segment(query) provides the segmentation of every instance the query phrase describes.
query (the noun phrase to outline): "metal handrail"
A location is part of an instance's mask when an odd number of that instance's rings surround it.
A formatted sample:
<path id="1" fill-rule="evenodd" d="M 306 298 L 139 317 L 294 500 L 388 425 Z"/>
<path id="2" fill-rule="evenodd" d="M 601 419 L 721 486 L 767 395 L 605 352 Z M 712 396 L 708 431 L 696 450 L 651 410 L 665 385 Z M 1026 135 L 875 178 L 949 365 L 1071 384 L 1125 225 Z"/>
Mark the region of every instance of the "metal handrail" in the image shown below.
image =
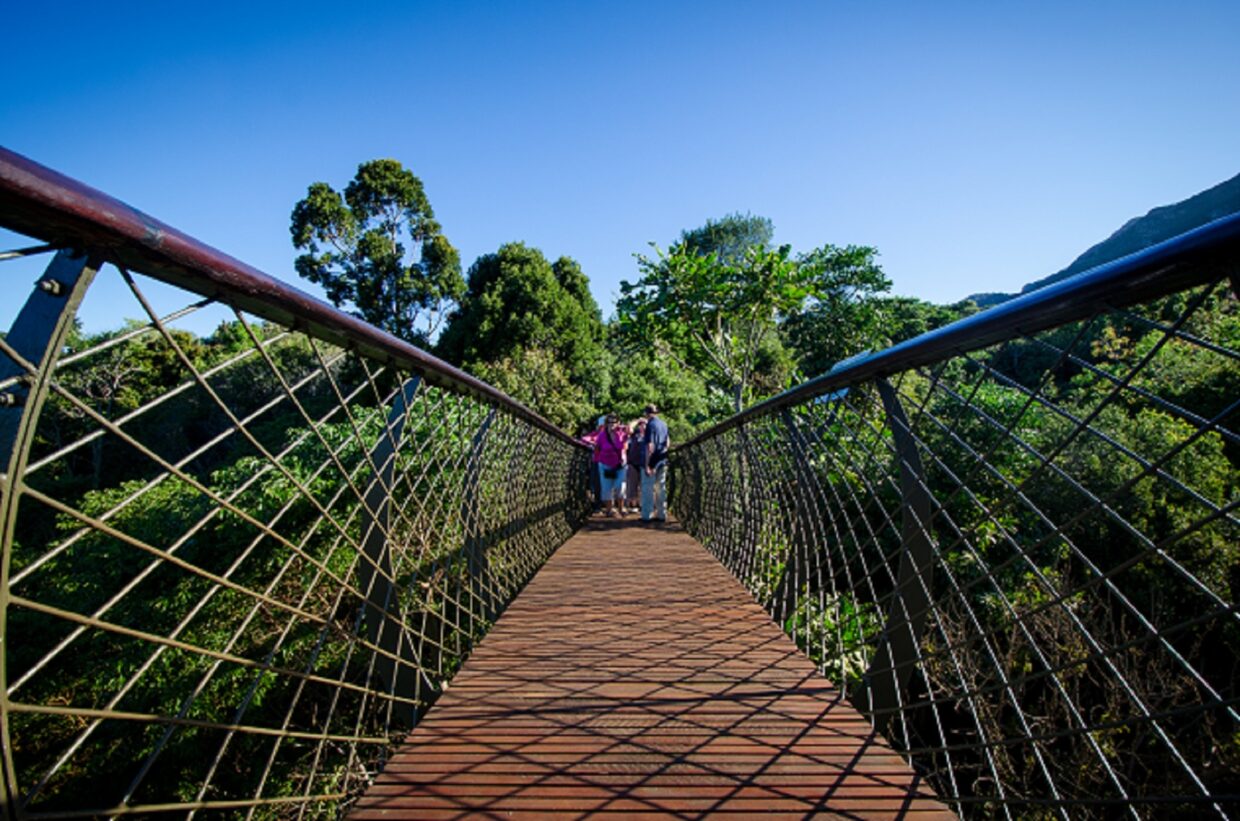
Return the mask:
<path id="1" fill-rule="evenodd" d="M 264 319 L 303 331 L 314 337 L 418 373 L 433 384 L 468 394 L 502 407 L 514 415 L 567 442 L 581 444 L 539 414 L 494 387 L 428 353 L 216 249 L 104 193 L 0 146 L 0 225 L 60 247 L 88 248 L 106 255 L 109 260 L 204 297 L 216 299 L 226 297 L 230 304 Z"/>

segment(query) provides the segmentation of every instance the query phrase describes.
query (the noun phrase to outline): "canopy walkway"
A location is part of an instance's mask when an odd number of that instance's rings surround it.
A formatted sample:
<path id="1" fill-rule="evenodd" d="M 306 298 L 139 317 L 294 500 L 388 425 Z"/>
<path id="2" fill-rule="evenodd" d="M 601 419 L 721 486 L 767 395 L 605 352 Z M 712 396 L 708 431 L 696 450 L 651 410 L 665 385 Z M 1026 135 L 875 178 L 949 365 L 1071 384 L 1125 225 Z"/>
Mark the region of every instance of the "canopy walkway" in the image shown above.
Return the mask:
<path id="1" fill-rule="evenodd" d="M 356 806 L 351 818 L 450 818 L 473 812 L 507 818 L 578 818 L 591 813 L 670 817 L 838 814 L 842 817 L 955 818 L 831 683 L 822 676 L 736 580 L 694 540 L 681 532 L 647 527 L 633 521 L 595 520 L 558 550 L 477 647 L 430 714 L 395 751 L 384 770 Z"/>
<path id="2" fill-rule="evenodd" d="M 264 818 L 590 814 L 1037 817 L 1227 817 L 1240 812 L 1240 284 L 1240 214 L 837 367 L 674 445 L 668 460 L 673 530 L 591 520 L 590 449 L 493 387 L 87 186 L 0 148 L 0 273 L 20 310 L 0 342 L 0 791 L 7 819 L 88 818 L 138 814 Z M 83 333 L 78 318 L 94 299 L 125 324 L 111 333 Z"/>

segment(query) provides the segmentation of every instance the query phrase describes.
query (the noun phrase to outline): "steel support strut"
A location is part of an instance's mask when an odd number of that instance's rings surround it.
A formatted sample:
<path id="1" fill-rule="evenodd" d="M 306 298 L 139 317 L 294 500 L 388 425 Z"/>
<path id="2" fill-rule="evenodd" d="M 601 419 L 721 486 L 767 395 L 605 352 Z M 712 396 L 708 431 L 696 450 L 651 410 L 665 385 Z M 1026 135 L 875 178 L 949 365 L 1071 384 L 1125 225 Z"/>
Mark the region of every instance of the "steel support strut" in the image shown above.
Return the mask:
<path id="1" fill-rule="evenodd" d="M 471 593 L 479 600 L 484 600 L 481 594 L 489 575 L 486 553 L 488 544 L 482 519 L 483 502 L 480 496 L 484 454 L 490 429 L 496 418 L 496 410 L 492 406 L 473 437 L 466 466 L 461 517 L 465 533 L 464 552 L 468 565 Z M 495 618 L 488 600 L 487 605 L 487 618 Z M 474 610 L 471 606 L 471 622 L 474 617 Z"/>
<path id="2" fill-rule="evenodd" d="M 49 391 L 53 374 L 80 304 L 101 264 L 101 260 L 64 249 L 56 254 L 19 313 L 5 339 L 6 350 L 0 356 L 0 384 L 8 384 L 0 393 L 0 466 L 4 470 L 0 500 L 0 543 L 4 552 L 0 570 L 0 681 L 7 681 L 7 622 L 10 562 L 22 482 L 41 409 Z M 3 746 L 4 792 L 4 815 L 17 818 L 20 793 L 13 767 L 11 739 L 9 733 L 7 695 L 0 694 L 0 742 Z"/>
<path id="3" fill-rule="evenodd" d="M 896 582 L 883 630 L 870 666 L 861 679 L 855 701 L 872 716 L 880 730 L 889 734 L 907 693 L 908 682 L 920 658 L 919 647 L 930 607 L 930 594 L 933 571 L 933 544 L 928 530 L 932 508 L 932 499 L 925 483 L 922 462 L 904 410 L 894 389 L 886 379 L 878 379 L 876 383 L 886 414 L 899 466 L 901 501 L 901 550 Z"/>

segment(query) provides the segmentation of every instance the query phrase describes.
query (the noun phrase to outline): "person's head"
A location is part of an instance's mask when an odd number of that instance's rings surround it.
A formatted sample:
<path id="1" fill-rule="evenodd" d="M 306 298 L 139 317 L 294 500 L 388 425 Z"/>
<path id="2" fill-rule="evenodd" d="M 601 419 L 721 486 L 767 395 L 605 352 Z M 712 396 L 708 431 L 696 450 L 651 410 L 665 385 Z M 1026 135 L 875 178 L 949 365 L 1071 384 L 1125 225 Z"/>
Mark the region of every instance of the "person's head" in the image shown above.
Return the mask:
<path id="1" fill-rule="evenodd" d="M 610 428 L 617 428 L 620 424 L 620 419 L 617 413 L 610 413 L 606 415 L 606 425 Z"/>
<path id="2" fill-rule="evenodd" d="M 658 407 L 653 403 L 651 403 L 646 406 L 644 410 L 644 414 L 647 419 L 656 416 L 658 412 Z"/>
<path id="3" fill-rule="evenodd" d="M 640 417 L 633 422 L 632 426 L 635 433 L 638 433 L 644 431 L 646 427 L 646 420 L 644 417 Z"/>

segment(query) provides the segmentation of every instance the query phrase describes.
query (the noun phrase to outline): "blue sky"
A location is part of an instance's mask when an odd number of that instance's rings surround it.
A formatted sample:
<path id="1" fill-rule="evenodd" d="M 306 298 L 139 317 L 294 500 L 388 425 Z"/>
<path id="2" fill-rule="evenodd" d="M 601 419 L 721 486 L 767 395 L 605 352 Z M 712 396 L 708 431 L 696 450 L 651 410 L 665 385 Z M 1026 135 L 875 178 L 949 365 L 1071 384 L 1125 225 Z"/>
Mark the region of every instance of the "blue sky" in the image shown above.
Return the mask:
<path id="1" fill-rule="evenodd" d="M 342 188 L 362 160 L 394 156 L 421 177 L 439 220 L 466 263 L 514 239 L 581 262 L 607 315 L 622 279 L 636 277 L 632 254 L 731 211 L 770 216 L 778 240 L 803 251 L 824 243 L 874 245 L 896 292 L 947 303 L 977 291 L 1011 290 L 1058 269 L 1127 220 L 1240 173 L 1240 2 L 1099 2 L 453 3 L 137 3 L 107 3 L 11 3 L 4 14 L 9 36 L 0 55 L 0 144 L 103 190 L 273 275 L 295 281 L 287 223 L 292 205 L 316 179 Z"/>

